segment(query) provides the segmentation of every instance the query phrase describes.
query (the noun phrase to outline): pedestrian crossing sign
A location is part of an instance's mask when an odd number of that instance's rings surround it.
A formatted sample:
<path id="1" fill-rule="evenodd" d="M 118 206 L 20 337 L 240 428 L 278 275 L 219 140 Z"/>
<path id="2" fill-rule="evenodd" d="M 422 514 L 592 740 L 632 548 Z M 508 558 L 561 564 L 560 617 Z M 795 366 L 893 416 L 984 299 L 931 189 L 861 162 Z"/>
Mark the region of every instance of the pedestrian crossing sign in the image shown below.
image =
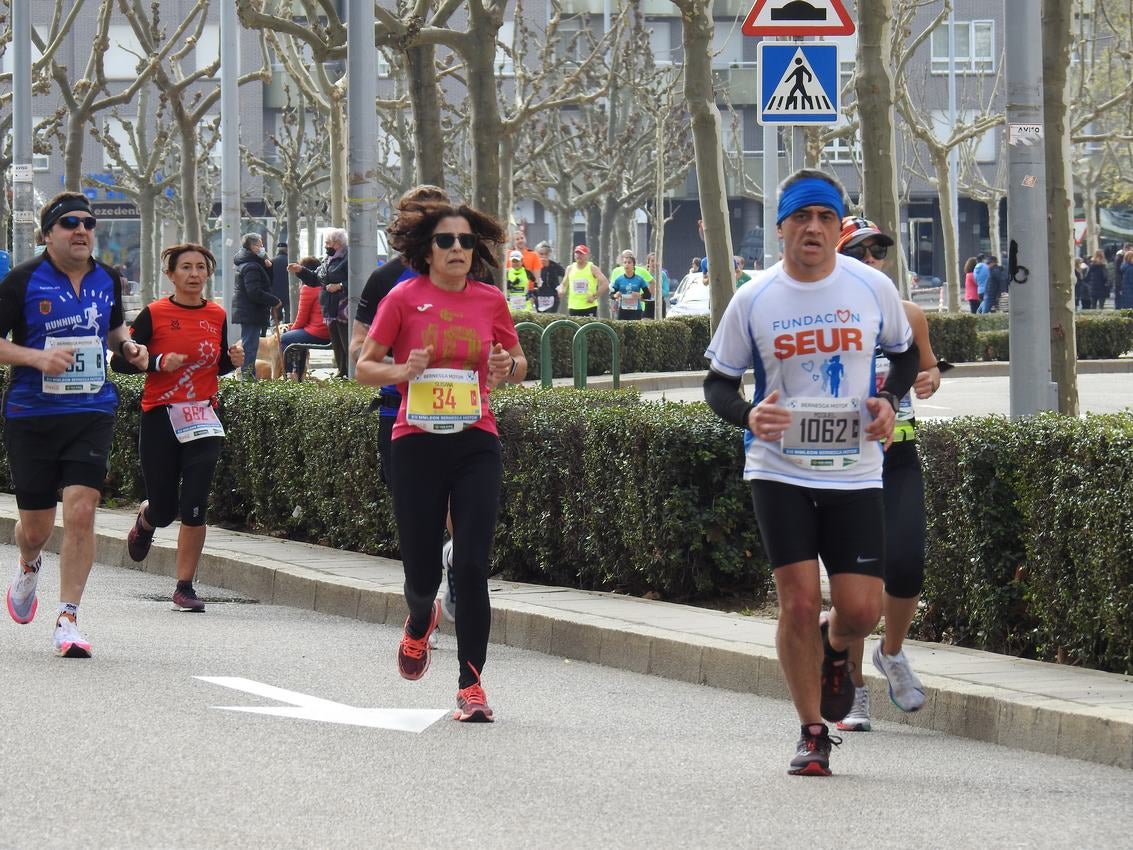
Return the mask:
<path id="1" fill-rule="evenodd" d="M 760 124 L 803 124 L 826 125 L 836 123 L 839 116 L 839 61 L 837 44 L 817 43 L 779 43 L 763 41 L 758 46 L 758 108 L 757 119 Z"/>

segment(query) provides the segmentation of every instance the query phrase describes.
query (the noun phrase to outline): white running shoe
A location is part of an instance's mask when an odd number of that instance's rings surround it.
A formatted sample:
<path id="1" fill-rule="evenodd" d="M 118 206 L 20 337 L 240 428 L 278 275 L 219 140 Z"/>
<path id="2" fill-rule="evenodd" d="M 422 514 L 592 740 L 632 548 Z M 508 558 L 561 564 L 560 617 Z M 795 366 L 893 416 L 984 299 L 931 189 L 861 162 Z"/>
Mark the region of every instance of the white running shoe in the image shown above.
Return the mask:
<path id="1" fill-rule="evenodd" d="M 91 658 L 91 645 L 78 629 L 76 623 L 68 617 L 60 617 L 54 631 L 54 644 L 56 654 L 62 657 L 71 658 Z"/>
<path id="2" fill-rule="evenodd" d="M 923 685 L 912 669 L 903 651 L 894 656 L 883 654 L 882 643 L 878 642 L 872 657 L 873 665 L 888 679 L 890 699 L 900 710 L 907 712 L 915 712 L 923 706 L 925 697 Z"/>
<path id="3" fill-rule="evenodd" d="M 442 549 L 442 562 L 445 573 L 445 579 L 442 589 L 441 599 L 442 605 L 442 611 L 446 619 L 450 622 L 455 622 L 456 606 L 456 599 L 452 576 L 453 562 L 453 542 L 450 538 L 444 545 Z"/>
<path id="4" fill-rule="evenodd" d="M 17 559 L 17 575 L 10 585 L 6 595 L 7 608 L 11 617 L 16 623 L 23 624 L 30 623 L 34 617 L 37 610 L 38 603 L 36 592 L 39 575 L 42 564 L 42 556 L 38 556 L 33 564 L 29 565 L 32 569 L 26 571 L 20 559 Z"/>
<path id="5" fill-rule="evenodd" d="M 856 686 L 853 705 L 849 713 L 840 721 L 836 724 L 839 731 L 871 731 L 869 705 L 869 697 L 868 688 Z"/>

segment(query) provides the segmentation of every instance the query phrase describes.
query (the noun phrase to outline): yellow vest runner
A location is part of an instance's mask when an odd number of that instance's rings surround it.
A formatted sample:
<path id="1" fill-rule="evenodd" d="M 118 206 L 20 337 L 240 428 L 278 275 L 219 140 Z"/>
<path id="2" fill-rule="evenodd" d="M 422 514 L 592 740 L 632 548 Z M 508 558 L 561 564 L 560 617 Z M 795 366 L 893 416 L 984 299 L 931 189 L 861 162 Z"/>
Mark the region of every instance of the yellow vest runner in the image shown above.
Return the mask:
<path id="1" fill-rule="evenodd" d="M 588 262 L 585 267 L 580 269 L 576 263 L 572 263 L 567 269 L 565 278 L 568 295 L 568 309 L 577 310 L 591 309 L 597 306 L 598 281 L 594 273 L 593 263 Z"/>
<path id="2" fill-rule="evenodd" d="M 529 290 L 529 281 L 528 272 L 525 267 L 507 269 L 507 291 L 509 306 L 512 310 L 520 311 L 524 310 L 531 311 L 531 300 L 526 297 Z"/>

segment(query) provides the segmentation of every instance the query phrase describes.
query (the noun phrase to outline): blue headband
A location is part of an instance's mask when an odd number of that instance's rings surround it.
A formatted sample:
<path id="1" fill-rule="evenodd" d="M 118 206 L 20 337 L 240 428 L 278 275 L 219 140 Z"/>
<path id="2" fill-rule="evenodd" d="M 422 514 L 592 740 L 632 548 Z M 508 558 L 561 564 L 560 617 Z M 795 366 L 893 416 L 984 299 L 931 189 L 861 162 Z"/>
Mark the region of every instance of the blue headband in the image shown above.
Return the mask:
<path id="1" fill-rule="evenodd" d="M 836 211 L 840 221 L 844 214 L 843 198 L 839 190 L 832 184 L 824 179 L 808 177 L 794 182 L 781 193 L 778 200 L 777 216 L 776 223 L 780 225 L 783 220 L 796 211 L 806 206 L 824 206 Z"/>

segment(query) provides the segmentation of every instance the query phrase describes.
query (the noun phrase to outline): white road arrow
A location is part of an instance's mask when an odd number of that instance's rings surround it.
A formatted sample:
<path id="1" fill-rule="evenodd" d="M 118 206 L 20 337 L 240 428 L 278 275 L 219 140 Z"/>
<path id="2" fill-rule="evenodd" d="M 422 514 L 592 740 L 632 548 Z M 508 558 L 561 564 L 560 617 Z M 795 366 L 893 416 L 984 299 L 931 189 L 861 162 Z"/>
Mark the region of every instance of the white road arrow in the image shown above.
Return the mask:
<path id="1" fill-rule="evenodd" d="M 316 721 L 420 733 L 451 712 L 445 709 L 394 709 L 360 708 L 332 701 L 238 677 L 216 677 L 196 676 L 199 680 L 289 704 L 288 707 L 276 706 L 211 706 L 216 709 L 277 716 Z"/>

